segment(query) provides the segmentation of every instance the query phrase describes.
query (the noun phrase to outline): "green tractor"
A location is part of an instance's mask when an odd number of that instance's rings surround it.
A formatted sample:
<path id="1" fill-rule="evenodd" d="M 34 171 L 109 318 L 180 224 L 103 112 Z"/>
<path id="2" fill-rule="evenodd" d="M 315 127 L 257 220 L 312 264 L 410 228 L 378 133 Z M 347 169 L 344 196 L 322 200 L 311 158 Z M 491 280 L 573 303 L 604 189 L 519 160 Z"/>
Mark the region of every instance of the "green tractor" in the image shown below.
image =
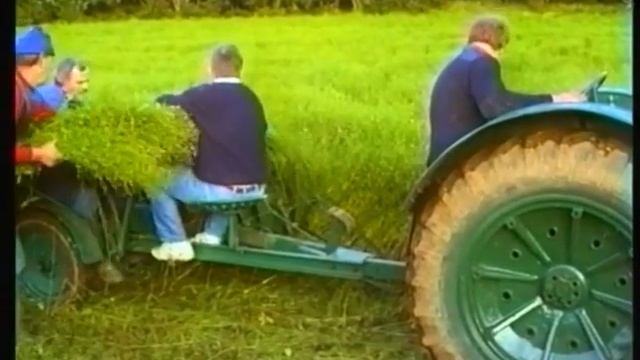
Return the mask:
<path id="1" fill-rule="evenodd" d="M 409 199 L 413 220 L 407 274 L 413 304 L 412 313 L 421 331 L 423 345 L 437 360 L 462 359 L 632 359 L 632 338 L 632 131 L 631 92 L 599 88 L 607 75 L 601 75 L 586 89 L 589 103 L 537 105 L 504 115 L 472 133 L 447 150 L 420 179 Z"/>
<path id="2" fill-rule="evenodd" d="M 201 226 L 202 214 L 212 211 L 234 215 L 222 246 L 195 245 L 196 260 L 364 281 L 380 285 L 406 282 L 413 305 L 410 311 L 420 333 L 425 354 L 436 360 L 548 359 L 631 359 L 632 336 L 632 224 L 631 195 L 632 149 L 631 92 L 600 88 L 606 75 L 600 76 L 584 91 L 590 96 L 588 103 L 539 105 L 509 113 L 485 125 L 447 149 L 421 177 L 409 197 L 408 206 L 414 217 L 405 261 L 384 259 L 367 252 L 339 246 L 341 240 L 355 224 L 348 214 L 338 208 L 328 208 L 332 221 L 324 232 L 313 233 L 299 228 L 280 212 L 271 209 L 266 198 L 247 202 L 186 205 L 183 214 L 188 232 L 195 233 Z M 24 205 L 17 216 L 17 231 L 26 255 L 26 267 L 19 277 L 20 291 L 27 299 L 51 305 L 75 298 L 84 286 L 94 264 L 132 252 L 148 253 L 158 242 L 154 234 L 148 202 L 144 196 L 124 197 L 105 196 L 101 203 L 100 226 L 88 223 L 64 206 L 30 191 L 26 185 L 20 200 Z"/>

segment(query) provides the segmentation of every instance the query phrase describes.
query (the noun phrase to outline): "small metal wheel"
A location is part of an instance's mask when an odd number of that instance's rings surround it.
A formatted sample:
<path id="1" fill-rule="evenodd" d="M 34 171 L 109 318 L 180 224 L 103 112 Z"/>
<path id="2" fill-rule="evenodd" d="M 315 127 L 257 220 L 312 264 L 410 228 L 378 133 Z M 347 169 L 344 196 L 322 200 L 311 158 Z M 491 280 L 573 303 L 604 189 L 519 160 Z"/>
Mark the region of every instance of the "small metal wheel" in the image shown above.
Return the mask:
<path id="1" fill-rule="evenodd" d="M 18 341 L 19 341 L 21 329 L 21 309 L 19 289 L 18 285 L 16 280 L 15 291 L 15 323 L 16 345 Z"/>
<path id="2" fill-rule="evenodd" d="M 16 344 L 20 336 L 21 322 L 21 310 L 20 295 L 18 283 L 18 276 L 24 268 L 24 253 L 22 248 L 21 243 L 16 236 L 16 247 L 15 251 L 16 269 L 15 290 L 14 294 L 15 300 L 15 322 Z"/>
<path id="3" fill-rule="evenodd" d="M 484 159 L 454 175 L 436 198 L 425 204 L 416 214 L 409 273 L 414 305 L 413 314 L 422 332 L 422 343 L 436 360 L 503 360 L 528 359 L 619 360 L 630 358 L 633 343 L 632 282 L 631 150 L 627 147 L 600 139 L 594 134 L 566 134 L 560 137 L 556 132 L 546 137 L 544 133 L 510 142 L 485 155 Z"/>
<path id="4" fill-rule="evenodd" d="M 84 269 L 71 245 L 71 235 L 63 223 L 53 215 L 45 211 L 35 208 L 27 208 L 20 212 L 16 224 L 16 230 L 24 251 L 25 261 L 25 267 L 18 276 L 18 283 L 20 287 L 20 293 L 29 300 L 47 307 L 60 304 L 74 299 L 82 286 L 84 277 Z"/>

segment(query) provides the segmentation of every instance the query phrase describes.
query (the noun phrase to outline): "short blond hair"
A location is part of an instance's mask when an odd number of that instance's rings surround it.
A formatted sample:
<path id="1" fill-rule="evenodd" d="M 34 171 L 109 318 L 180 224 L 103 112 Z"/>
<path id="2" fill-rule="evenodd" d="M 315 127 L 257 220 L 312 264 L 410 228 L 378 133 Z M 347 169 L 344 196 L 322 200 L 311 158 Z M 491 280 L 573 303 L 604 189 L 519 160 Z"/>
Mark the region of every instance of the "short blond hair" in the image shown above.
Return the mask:
<path id="1" fill-rule="evenodd" d="M 483 16 L 476 19 L 471 26 L 468 37 L 468 43 L 479 42 L 488 44 L 495 50 L 501 50 L 509 43 L 509 35 L 508 26 L 505 20 L 497 16 Z"/>

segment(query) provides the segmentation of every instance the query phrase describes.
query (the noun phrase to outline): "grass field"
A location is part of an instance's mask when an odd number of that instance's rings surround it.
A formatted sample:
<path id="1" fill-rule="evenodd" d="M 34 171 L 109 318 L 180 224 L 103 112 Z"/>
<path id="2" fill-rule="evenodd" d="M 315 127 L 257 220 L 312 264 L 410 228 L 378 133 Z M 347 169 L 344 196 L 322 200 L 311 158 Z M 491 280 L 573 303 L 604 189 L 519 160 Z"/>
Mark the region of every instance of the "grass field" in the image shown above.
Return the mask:
<path id="1" fill-rule="evenodd" d="M 504 55 L 503 70 L 506 84 L 517 91 L 554 92 L 582 87 L 591 77 L 604 70 L 609 72 L 608 86 L 629 86 L 626 27 L 622 9 L 588 7 L 578 8 L 550 8 L 545 12 L 529 12 L 520 8 L 453 7 L 449 9 L 422 15 L 350 16 L 142 21 L 49 25 L 58 54 L 80 56 L 88 61 L 92 69 L 92 93 L 89 101 L 106 101 L 110 96 L 135 97 L 149 102 L 160 92 L 175 91 L 203 79 L 206 54 L 217 41 L 232 41 L 239 46 L 246 60 L 244 79 L 260 95 L 279 144 L 287 150 L 288 162 L 284 171 L 286 184 L 296 191 L 292 203 L 314 194 L 348 209 L 358 221 L 358 231 L 351 244 L 397 258 L 405 242 L 408 215 L 400 206 L 423 166 L 428 135 L 422 115 L 425 91 L 440 67 L 463 42 L 465 27 L 476 13 L 490 11 L 506 15 L 512 26 L 512 42 Z M 189 264 L 171 268 L 155 263 L 143 269 L 133 269 L 128 283 L 94 295 L 76 306 L 48 315 L 30 308 L 24 319 L 29 334 L 17 351 L 22 359 L 419 359 L 400 295 L 387 293 L 359 284 L 204 264 Z"/>

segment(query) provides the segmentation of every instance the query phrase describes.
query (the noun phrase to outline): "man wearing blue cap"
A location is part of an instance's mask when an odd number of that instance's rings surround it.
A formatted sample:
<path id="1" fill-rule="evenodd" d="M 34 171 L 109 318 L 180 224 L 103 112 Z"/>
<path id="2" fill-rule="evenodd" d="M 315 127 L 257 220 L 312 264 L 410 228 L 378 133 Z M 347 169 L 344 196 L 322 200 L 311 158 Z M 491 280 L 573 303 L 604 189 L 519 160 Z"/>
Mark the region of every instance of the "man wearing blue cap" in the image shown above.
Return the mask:
<path id="1" fill-rule="evenodd" d="M 33 27 L 16 38 L 15 48 L 16 56 L 15 88 L 14 101 L 14 119 L 16 123 L 17 135 L 21 135 L 31 121 L 44 121 L 55 114 L 44 105 L 30 100 L 35 87 L 43 83 L 46 79 L 51 59 L 54 55 L 54 51 L 50 37 L 38 27 Z M 39 163 L 49 167 L 55 165 L 61 157 L 53 141 L 40 147 L 16 146 L 14 155 L 16 164 Z"/>
<path id="2" fill-rule="evenodd" d="M 24 131 L 29 121 L 36 121 L 43 120 L 53 115 L 48 109 L 38 104 L 31 104 L 30 95 L 34 87 L 42 83 L 46 78 L 49 63 L 54 54 L 53 48 L 49 36 L 36 27 L 30 29 L 16 38 L 15 48 L 16 58 L 14 105 L 14 117 L 17 132 Z M 52 167 L 61 157 L 53 142 L 40 147 L 16 146 L 14 155 L 16 164 L 33 163 L 39 163 Z M 18 276 L 25 267 L 25 260 L 21 243 L 16 236 L 16 276 Z M 18 330 L 19 314 L 19 298 L 16 291 L 16 326 Z M 16 281 L 16 290 L 18 290 Z"/>

